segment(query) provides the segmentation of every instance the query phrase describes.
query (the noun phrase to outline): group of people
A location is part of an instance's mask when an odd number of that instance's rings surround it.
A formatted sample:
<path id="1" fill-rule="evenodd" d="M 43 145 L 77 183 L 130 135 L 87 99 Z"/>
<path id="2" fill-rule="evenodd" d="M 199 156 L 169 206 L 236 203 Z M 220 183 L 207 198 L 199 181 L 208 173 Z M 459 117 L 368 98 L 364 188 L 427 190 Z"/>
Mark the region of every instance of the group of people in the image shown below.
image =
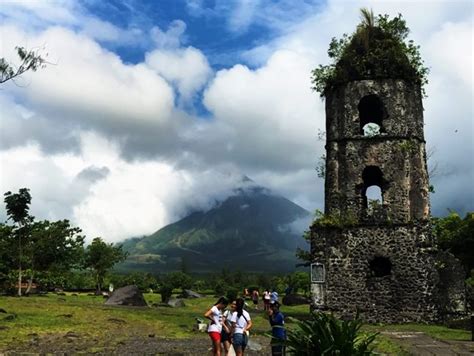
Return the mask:
<path id="1" fill-rule="evenodd" d="M 268 289 L 265 289 L 265 290 L 262 295 L 262 299 L 264 304 L 264 310 L 267 311 L 269 310 L 270 304 L 273 304 L 278 301 L 279 296 L 277 291 L 274 288 L 271 293 Z M 259 299 L 260 295 L 258 289 L 253 289 L 251 293 L 249 293 L 248 289 L 244 289 L 244 296 L 250 296 L 250 295 L 256 310 L 258 309 Z"/>
<path id="2" fill-rule="evenodd" d="M 244 298 L 238 298 L 230 303 L 226 298 L 222 297 L 203 315 L 210 321 L 208 328 L 208 333 L 212 342 L 213 356 L 222 356 L 222 344 L 224 351 L 224 355 L 230 355 L 232 351 L 238 356 L 243 356 L 248 343 L 249 335 L 249 331 L 252 327 L 252 322 L 250 314 L 244 309 L 245 303 Z M 272 301 L 271 294 L 269 294 L 268 305 L 265 302 L 265 293 L 264 295 L 264 302 L 265 310 L 268 314 L 269 322 L 272 327 L 272 339 L 271 343 L 272 351 L 272 355 L 276 356 L 283 355 L 285 351 L 284 342 L 286 338 L 286 333 L 284 327 L 284 315 L 279 311 L 278 294 L 276 296 L 276 300 Z M 252 301 L 255 294 L 252 291 Z M 258 293 L 257 295 L 257 306 L 258 304 Z"/>

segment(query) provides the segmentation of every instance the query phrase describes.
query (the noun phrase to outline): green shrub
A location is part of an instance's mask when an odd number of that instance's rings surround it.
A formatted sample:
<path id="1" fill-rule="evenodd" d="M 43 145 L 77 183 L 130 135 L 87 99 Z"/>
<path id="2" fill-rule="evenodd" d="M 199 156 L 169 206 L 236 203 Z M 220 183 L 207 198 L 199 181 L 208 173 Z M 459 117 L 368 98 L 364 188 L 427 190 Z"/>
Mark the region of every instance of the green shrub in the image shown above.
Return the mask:
<path id="1" fill-rule="evenodd" d="M 288 330 L 286 344 L 288 353 L 295 355 L 372 355 L 372 350 L 369 345 L 374 341 L 377 334 L 365 335 L 359 332 L 362 322 L 357 316 L 355 320 L 340 320 L 330 314 L 320 313 L 312 313 L 311 319 L 302 321 L 295 321 L 296 326 Z"/>

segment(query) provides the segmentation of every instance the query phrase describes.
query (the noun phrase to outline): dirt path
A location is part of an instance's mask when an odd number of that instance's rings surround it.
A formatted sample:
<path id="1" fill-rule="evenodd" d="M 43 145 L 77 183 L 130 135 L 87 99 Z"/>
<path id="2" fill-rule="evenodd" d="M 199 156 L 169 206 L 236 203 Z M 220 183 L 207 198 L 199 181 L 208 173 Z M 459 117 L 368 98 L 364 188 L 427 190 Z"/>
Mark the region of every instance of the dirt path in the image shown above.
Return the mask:
<path id="1" fill-rule="evenodd" d="M 474 355 L 474 342 L 466 341 L 443 341 L 434 339 L 427 335 L 421 332 L 383 332 L 382 334 L 389 337 L 399 344 L 412 355 L 418 355 L 422 356 L 429 355 L 445 356 L 460 355 Z"/>
<path id="2" fill-rule="evenodd" d="M 206 334 L 202 334 L 197 337 L 186 339 L 173 339 L 161 338 L 154 335 L 144 336 L 132 336 L 121 340 L 113 337 L 109 339 L 99 340 L 77 334 L 73 332 L 59 335 L 48 335 L 41 337 L 31 334 L 31 338 L 29 342 L 15 347 L 12 349 L 0 351 L 0 355 L 21 355 L 44 354 L 67 355 L 83 354 L 106 355 L 171 355 L 175 356 L 182 355 L 210 355 L 210 341 Z M 269 339 L 261 336 L 252 336 L 253 346 L 261 346 L 261 349 L 257 350 L 247 349 L 246 355 L 266 355 L 270 354 Z"/>
<path id="3" fill-rule="evenodd" d="M 40 337 L 34 334 L 29 334 L 30 340 L 26 343 L 12 346 L 7 350 L 0 351 L 0 356 L 13 355 L 49 354 L 60 355 L 90 354 L 101 355 L 170 355 L 174 356 L 183 355 L 210 355 L 210 341 L 205 333 L 189 339 L 175 339 L 161 338 L 156 335 L 130 335 L 122 338 L 116 334 L 107 339 L 95 339 L 87 335 L 83 335 L 73 332 L 63 334 L 51 334 Z M 383 332 L 382 334 L 392 339 L 403 347 L 411 355 L 431 356 L 474 355 L 474 342 L 464 341 L 442 341 L 434 339 L 421 332 Z M 254 345 L 246 351 L 246 355 L 252 356 L 261 355 L 270 355 L 269 339 L 263 336 L 253 335 L 251 339 Z M 261 347 L 258 351 L 253 346 Z"/>

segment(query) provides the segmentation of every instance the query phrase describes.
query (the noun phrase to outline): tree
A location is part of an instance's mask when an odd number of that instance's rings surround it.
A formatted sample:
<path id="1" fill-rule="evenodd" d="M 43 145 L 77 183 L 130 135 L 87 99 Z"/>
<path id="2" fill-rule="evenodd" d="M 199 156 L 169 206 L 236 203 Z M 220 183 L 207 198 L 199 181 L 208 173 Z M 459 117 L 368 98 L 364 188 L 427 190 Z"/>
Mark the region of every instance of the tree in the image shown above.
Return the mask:
<path id="1" fill-rule="evenodd" d="M 18 193 L 14 194 L 9 191 L 4 194 L 4 201 L 6 205 L 7 215 L 9 220 L 13 220 L 15 227 L 12 233 L 16 236 L 18 243 L 18 295 L 21 296 L 22 272 L 22 259 L 23 261 L 22 238 L 29 236 L 29 227 L 34 218 L 29 215 L 29 207 L 31 203 L 31 196 L 28 188 L 21 188 Z"/>
<path id="2" fill-rule="evenodd" d="M 310 285 L 310 277 L 308 272 L 298 271 L 296 271 L 292 273 L 287 275 L 285 279 L 287 284 L 291 289 L 293 293 L 297 293 L 301 289 L 304 293 L 308 293 Z"/>
<path id="3" fill-rule="evenodd" d="M 15 66 L 7 62 L 5 58 L 0 58 L 0 84 L 5 82 L 9 80 L 13 80 L 17 77 L 28 71 L 35 71 L 39 68 L 44 68 L 48 63 L 37 51 L 33 50 L 27 50 L 23 47 L 19 47 L 15 47 L 21 62 L 19 66 Z"/>
<path id="4" fill-rule="evenodd" d="M 29 281 L 26 293 L 29 293 L 35 272 L 48 272 L 63 273 L 74 267 L 79 267 L 82 261 L 83 255 L 84 236 L 80 235 L 81 231 L 79 228 L 71 226 L 69 220 L 62 220 L 53 222 L 45 221 L 34 222 L 31 227 L 31 235 L 27 245 L 25 246 L 29 271 Z"/>
<path id="5" fill-rule="evenodd" d="M 15 267 L 15 263 L 16 261 L 15 256 L 12 252 L 16 250 L 16 245 L 13 233 L 14 227 L 9 225 L 4 224 L 0 224 L 0 289 L 10 289 L 10 273 Z"/>
<path id="6" fill-rule="evenodd" d="M 122 250 L 122 245 L 115 246 L 111 243 L 110 245 L 106 243 L 99 237 L 93 239 L 92 243 L 86 248 L 85 257 L 85 266 L 93 270 L 97 288 L 96 293 L 100 295 L 102 288 L 104 279 L 106 274 L 115 264 L 125 260 L 128 254 Z"/>
<path id="7" fill-rule="evenodd" d="M 459 214 L 451 210 L 447 217 L 439 218 L 433 218 L 433 230 L 440 248 L 449 251 L 459 259 L 464 267 L 467 275 L 470 275 L 472 270 L 474 270 L 474 212 L 468 212 L 463 219 Z"/>
<path id="8" fill-rule="evenodd" d="M 163 277 L 160 281 L 160 286 L 159 291 L 161 295 L 162 301 L 164 303 L 168 302 L 172 294 L 173 289 L 181 288 L 182 290 L 191 288 L 192 284 L 192 278 L 188 275 L 180 271 L 172 272 Z"/>

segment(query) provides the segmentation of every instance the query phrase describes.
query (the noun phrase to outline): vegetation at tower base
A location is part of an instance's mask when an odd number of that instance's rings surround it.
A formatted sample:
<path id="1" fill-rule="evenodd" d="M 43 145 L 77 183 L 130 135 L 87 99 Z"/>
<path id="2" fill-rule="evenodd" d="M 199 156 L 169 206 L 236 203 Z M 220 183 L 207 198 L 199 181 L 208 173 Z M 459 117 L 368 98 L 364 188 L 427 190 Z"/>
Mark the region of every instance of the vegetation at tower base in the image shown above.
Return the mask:
<path id="1" fill-rule="evenodd" d="M 372 355 L 372 349 L 371 345 L 378 334 L 365 335 L 359 331 L 362 326 L 362 321 L 357 317 L 353 320 L 340 320 L 330 314 L 312 312 L 310 320 L 294 320 L 296 326 L 288 329 L 286 344 L 288 353 L 295 355 Z"/>
<path id="2" fill-rule="evenodd" d="M 322 96 L 326 96 L 327 92 L 344 83 L 356 80 L 373 79 L 403 79 L 409 83 L 421 85 L 422 94 L 425 94 L 423 86 L 428 83 L 427 77 L 429 70 L 424 64 L 419 51 L 419 46 L 415 45 L 412 40 L 406 41 L 409 31 L 405 21 L 400 14 L 392 19 L 387 15 L 379 15 L 375 19 L 372 12 L 362 8 L 362 21 L 352 35 L 344 34 L 341 39 L 333 38 L 328 49 L 328 54 L 333 62 L 328 65 L 321 65 L 312 71 L 313 90 L 319 92 Z"/>

